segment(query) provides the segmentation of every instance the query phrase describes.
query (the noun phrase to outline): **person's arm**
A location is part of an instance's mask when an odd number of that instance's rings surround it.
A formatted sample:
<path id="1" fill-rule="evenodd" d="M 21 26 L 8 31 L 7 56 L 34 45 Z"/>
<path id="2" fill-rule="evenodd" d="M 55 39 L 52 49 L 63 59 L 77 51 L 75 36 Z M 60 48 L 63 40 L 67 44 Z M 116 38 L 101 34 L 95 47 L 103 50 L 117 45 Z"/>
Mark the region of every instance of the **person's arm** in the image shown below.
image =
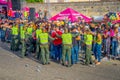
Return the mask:
<path id="1" fill-rule="evenodd" d="M 32 34 L 35 30 L 34 27 L 32 27 Z"/>
<path id="2" fill-rule="evenodd" d="M 40 40 L 39 39 L 39 35 L 36 35 L 36 42 L 38 45 Z"/>
<path id="3" fill-rule="evenodd" d="M 37 40 L 36 38 L 37 44 L 40 44 L 40 37 L 39 34 Z"/>
<path id="4" fill-rule="evenodd" d="M 72 34 L 72 37 L 76 37 L 80 35 L 80 33 L 76 33 L 78 34 Z"/>
<path id="5" fill-rule="evenodd" d="M 107 38 L 107 35 L 105 34 L 102 35 L 104 36 L 102 37 Z"/>
<path id="6" fill-rule="evenodd" d="M 87 39 L 87 34 L 84 34 L 84 38 L 83 42 L 85 42 Z"/>
<path id="7" fill-rule="evenodd" d="M 58 38 L 62 38 L 62 36 L 56 33 L 56 35 Z"/>
<path id="8" fill-rule="evenodd" d="M 55 38 L 54 38 L 49 35 L 49 39 L 51 40 L 55 40 Z"/>

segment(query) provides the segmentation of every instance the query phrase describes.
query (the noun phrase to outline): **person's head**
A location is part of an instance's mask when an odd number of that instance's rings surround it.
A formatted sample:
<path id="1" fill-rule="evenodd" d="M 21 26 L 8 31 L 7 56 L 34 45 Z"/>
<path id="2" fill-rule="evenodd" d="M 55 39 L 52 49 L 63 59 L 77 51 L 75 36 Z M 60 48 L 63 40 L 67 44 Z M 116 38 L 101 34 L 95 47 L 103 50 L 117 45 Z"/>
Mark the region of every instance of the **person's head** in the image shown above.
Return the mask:
<path id="1" fill-rule="evenodd" d="M 30 27 L 33 27 L 33 24 L 31 22 Z"/>
<path id="2" fill-rule="evenodd" d="M 76 27 L 74 26 L 71 28 L 72 32 L 76 32 Z"/>
<path id="3" fill-rule="evenodd" d="M 98 34 L 102 32 L 101 31 L 99 27 L 96 31 Z"/>
<path id="4" fill-rule="evenodd" d="M 104 30 L 105 29 L 104 26 L 101 26 L 101 30 Z"/>
<path id="5" fill-rule="evenodd" d="M 2 9 L 3 10 L 4 10 L 3 6 Z"/>
<path id="6" fill-rule="evenodd" d="M 55 31 L 59 31 L 59 27 L 55 27 Z"/>
<path id="7" fill-rule="evenodd" d="M 78 31 L 81 31 L 81 29 L 79 25 L 77 28 Z"/>
<path id="8" fill-rule="evenodd" d="M 38 30 L 39 28 L 40 30 L 40 25 L 36 25 Z"/>
<path id="9" fill-rule="evenodd" d="M 26 30 L 26 27 L 24 25 L 23 30 Z"/>
<path id="10" fill-rule="evenodd" d="M 42 28 L 42 32 L 44 33 L 48 31 L 44 28 Z"/>
<path id="11" fill-rule="evenodd" d="M 47 9 L 45 9 L 44 12 L 47 12 Z"/>
<path id="12" fill-rule="evenodd" d="M 67 33 L 69 32 L 68 28 L 64 28 L 64 32 Z"/>
<path id="13" fill-rule="evenodd" d="M 13 26 L 16 26 L 16 23 L 14 21 Z"/>
<path id="14" fill-rule="evenodd" d="M 116 33 L 118 33 L 118 27 L 114 27 L 115 34 Z"/>
<path id="15" fill-rule="evenodd" d="M 50 30 L 55 31 L 55 27 L 51 27 Z"/>
<path id="16" fill-rule="evenodd" d="M 92 33 L 91 32 L 91 31 L 88 27 L 86 30 L 87 35 L 88 34 Z"/>
<path id="17" fill-rule="evenodd" d="M 105 30 L 107 33 L 109 31 L 106 27 Z"/>

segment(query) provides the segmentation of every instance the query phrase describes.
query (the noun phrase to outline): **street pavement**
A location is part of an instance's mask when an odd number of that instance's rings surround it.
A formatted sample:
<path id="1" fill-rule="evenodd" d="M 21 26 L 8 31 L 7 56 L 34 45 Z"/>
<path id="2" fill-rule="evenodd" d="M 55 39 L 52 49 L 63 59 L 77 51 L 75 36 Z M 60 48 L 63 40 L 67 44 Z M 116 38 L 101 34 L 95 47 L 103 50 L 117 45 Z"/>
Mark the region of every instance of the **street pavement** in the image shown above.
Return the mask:
<path id="1" fill-rule="evenodd" d="M 50 65 L 41 65 L 40 62 L 35 60 L 36 59 L 30 58 L 25 58 L 23 59 L 19 57 L 19 53 L 21 52 L 11 52 L 9 49 L 9 44 L 4 43 L 0 42 L 0 80 L 120 80 L 120 61 L 114 60 L 116 61 L 102 61 L 101 65 L 95 66 L 96 67 L 91 67 L 83 65 L 80 63 L 76 64 L 69 68 L 62 66 L 62 65 L 52 61 Z"/>

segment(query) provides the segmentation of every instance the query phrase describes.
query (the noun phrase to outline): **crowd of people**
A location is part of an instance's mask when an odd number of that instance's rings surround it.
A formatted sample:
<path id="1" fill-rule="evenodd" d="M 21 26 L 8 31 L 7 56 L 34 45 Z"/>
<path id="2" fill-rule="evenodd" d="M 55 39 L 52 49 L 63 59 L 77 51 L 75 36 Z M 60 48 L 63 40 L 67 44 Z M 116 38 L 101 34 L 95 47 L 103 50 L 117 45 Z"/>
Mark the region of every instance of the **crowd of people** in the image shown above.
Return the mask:
<path id="1" fill-rule="evenodd" d="M 90 22 L 89 23 L 80 18 L 77 19 L 79 20 L 75 22 L 71 22 L 67 19 L 64 20 L 50 21 L 45 18 L 39 18 L 38 20 L 34 21 L 28 21 L 28 20 L 24 18 L 24 19 L 17 18 L 14 20 L 12 20 L 8 18 L 4 19 L 1 19 L 0 24 L 0 38 L 2 42 L 6 42 L 10 43 L 10 50 L 12 51 L 16 51 L 16 52 L 20 50 L 21 59 L 22 58 L 23 58 L 30 55 L 34 56 L 37 59 L 44 65 L 50 64 L 50 59 L 52 59 L 55 61 L 56 61 L 64 66 L 71 67 L 71 66 L 80 62 L 80 54 L 85 54 L 84 62 L 82 62 L 86 65 L 95 65 L 93 64 L 99 65 L 101 64 L 101 60 L 103 57 L 107 57 L 110 61 L 110 59 L 116 60 L 114 59 L 120 58 L 120 23 L 114 24 L 113 25 L 111 21 L 95 22 L 94 20 Z M 93 60 L 92 56 L 96 57 L 95 58 L 95 60 Z"/>

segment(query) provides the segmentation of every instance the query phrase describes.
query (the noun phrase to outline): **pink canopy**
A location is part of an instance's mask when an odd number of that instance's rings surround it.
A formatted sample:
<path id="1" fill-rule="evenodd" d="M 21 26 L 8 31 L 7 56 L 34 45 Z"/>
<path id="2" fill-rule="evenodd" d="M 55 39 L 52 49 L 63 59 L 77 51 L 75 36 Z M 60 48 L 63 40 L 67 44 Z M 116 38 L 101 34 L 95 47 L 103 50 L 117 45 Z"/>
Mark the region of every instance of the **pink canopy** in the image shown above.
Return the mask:
<path id="1" fill-rule="evenodd" d="M 7 4 L 7 0 L 0 0 L 0 4 Z"/>
<path id="2" fill-rule="evenodd" d="M 78 17 L 79 17 L 85 20 L 85 22 L 87 22 L 91 21 L 91 18 L 88 17 L 70 8 L 68 8 L 64 10 L 63 11 L 49 19 L 54 21 L 55 20 L 65 20 L 66 18 L 73 22 L 76 21 L 77 21 Z"/>
<path id="3" fill-rule="evenodd" d="M 12 4 L 11 0 L 0 0 L 0 4 L 4 5 L 8 5 L 8 9 L 11 9 L 12 8 Z"/>

